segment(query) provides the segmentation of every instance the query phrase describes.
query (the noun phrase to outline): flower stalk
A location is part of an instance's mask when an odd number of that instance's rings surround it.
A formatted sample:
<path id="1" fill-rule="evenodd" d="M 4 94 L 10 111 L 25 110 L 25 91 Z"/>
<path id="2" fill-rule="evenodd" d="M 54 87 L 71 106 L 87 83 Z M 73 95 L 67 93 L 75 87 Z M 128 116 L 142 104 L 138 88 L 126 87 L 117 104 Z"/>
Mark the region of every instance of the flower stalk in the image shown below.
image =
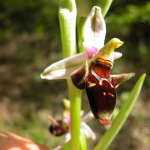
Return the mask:
<path id="1" fill-rule="evenodd" d="M 81 102 L 81 94 L 82 94 L 80 90 L 77 90 L 75 86 L 73 85 L 71 80 L 69 79 L 67 80 L 69 91 L 69 96 L 70 102 L 71 106 L 70 104 L 71 121 L 71 136 L 70 149 L 73 150 L 79 150 L 80 144 L 80 118 Z M 74 146 L 75 145 L 77 146 Z"/>
<path id="2" fill-rule="evenodd" d="M 83 48 L 82 43 L 84 42 L 84 38 L 83 34 L 84 30 L 84 24 L 86 20 L 86 17 L 77 17 L 77 25 L 78 39 L 78 43 L 79 51 L 80 53 L 85 52 Z"/>
<path id="3" fill-rule="evenodd" d="M 76 13 L 76 7 L 75 0 L 62 0 L 60 1 L 59 12 L 59 18 L 61 33 L 62 44 L 63 54 L 64 58 L 71 56 L 75 54 L 76 54 Z M 80 119 L 81 101 L 81 92 L 73 86 L 73 85 L 70 79 L 67 80 L 69 91 L 69 96 L 71 107 L 70 111 L 71 113 L 71 136 L 70 149 L 73 150 L 79 150 L 80 148 L 80 125 Z"/>

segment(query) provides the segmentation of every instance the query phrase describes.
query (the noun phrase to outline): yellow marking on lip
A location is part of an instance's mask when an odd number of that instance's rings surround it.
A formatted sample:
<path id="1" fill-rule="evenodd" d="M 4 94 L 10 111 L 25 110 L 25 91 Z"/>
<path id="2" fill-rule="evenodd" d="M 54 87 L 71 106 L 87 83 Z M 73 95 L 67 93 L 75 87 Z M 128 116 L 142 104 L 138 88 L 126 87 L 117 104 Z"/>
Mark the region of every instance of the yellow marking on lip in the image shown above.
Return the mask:
<path id="1" fill-rule="evenodd" d="M 103 92 L 104 97 L 106 94 L 106 92 Z"/>
<path id="2" fill-rule="evenodd" d="M 111 96 L 114 97 L 114 95 L 110 93 L 107 94 Z"/>
<path id="3" fill-rule="evenodd" d="M 97 85 L 94 83 L 87 82 L 90 84 L 88 86 L 89 88 L 95 86 Z"/>

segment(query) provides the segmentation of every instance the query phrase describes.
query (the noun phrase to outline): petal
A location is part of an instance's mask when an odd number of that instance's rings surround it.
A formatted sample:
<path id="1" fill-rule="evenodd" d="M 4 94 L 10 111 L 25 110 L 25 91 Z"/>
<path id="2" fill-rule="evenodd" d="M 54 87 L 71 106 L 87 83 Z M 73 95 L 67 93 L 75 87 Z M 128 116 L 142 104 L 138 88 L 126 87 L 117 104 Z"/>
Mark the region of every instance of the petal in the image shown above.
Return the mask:
<path id="1" fill-rule="evenodd" d="M 70 117 L 71 116 L 65 116 L 64 118 L 63 116 L 63 121 L 67 123 L 68 124 L 70 124 L 70 120 L 71 122 Z M 69 115 L 70 115 L 70 114 L 69 113 Z"/>
<path id="2" fill-rule="evenodd" d="M 115 49 L 119 47 L 123 44 L 123 42 L 116 38 L 112 38 L 114 39 L 111 39 L 108 43 L 103 46 L 105 47 L 103 47 L 94 55 L 93 56 L 89 61 L 88 63 L 90 68 L 91 64 L 92 63 L 98 59 L 100 59 L 106 62 L 111 64 L 112 66 L 114 59 L 114 58 L 118 58 L 122 55 L 121 54 L 114 52 L 114 48 Z"/>
<path id="3" fill-rule="evenodd" d="M 85 52 L 83 53 L 77 54 L 73 56 L 67 58 L 59 61 L 55 63 L 54 63 L 45 69 L 43 73 L 41 74 L 41 78 L 44 79 L 50 80 L 57 79 L 66 79 L 70 78 L 70 74 L 74 71 L 82 66 L 84 60 L 88 60 L 89 59 L 86 53 Z"/>
<path id="4" fill-rule="evenodd" d="M 118 52 L 113 52 L 114 58 L 114 59 L 118 59 L 118 58 L 122 57 L 122 53 Z"/>
<path id="5" fill-rule="evenodd" d="M 52 150 L 57 150 L 61 149 L 64 144 L 68 142 L 71 138 L 70 132 L 68 132 L 65 137 L 63 141 L 54 149 Z"/>
<path id="6" fill-rule="evenodd" d="M 104 46 L 104 42 L 106 33 L 106 25 L 103 17 L 101 13 L 101 8 L 96 6 L 94 6 L 91 11 L 85 23 L 84 30 L 84 41 L 90 45 L 91 45 L 97 48 L 98 50 Z"/>
<path id="7" fill-rule="evenodd" d="M 94 116 L 91 111 L 87 113 L 81 120 L 81 121 L 88 122 L 92 119 L 94 118 Z"/>
<path id="8" fill-rule="evenodd" d="M 65 107 L 65 108 L 69 110 L 70 108 L 70 101 L 66 99 L 63 99 L 63 103 Z"/>
<path id="9" fill-rule="evenodd" d="M 98 51 L 98 49 L 97 48 L 92 46 L 85 42 L 83 42 L 82 45 L 90 60 L 93 56 L 93 55 L 97 53 Z M 122 57 L 122 53 L 118 52 L 113 52 L 114 59 L 118 59 L 118 58 Z"/>
<path id="10" fill-rule="evenodd" d="M 50 121 L 51 121 L 53 125 L 58 126 L 59 126 L 59 124 L 53 117 L 49 115 L 48 117 Z"/>
<path id="11" fill-rule="evenodd" d="M 88 75 L 89 71 L 88 63 L 86 59 L 83 64 L 83 66 L 71 73 L 70 77 L 72 81 L 72 82 L 78 89 L 83 90 L 85 89 L 86 85 L 86 79 Z"/>
<path id="12" fill-rule="evenodd" d="M 85 122 L 81 122 L 81 125 L 82 129 L 84 132 L 87 138 L 91 137 L 94 141 L 96 139 L 96 135 L 95 134 L 92 130 Z"/>
<path id="13" fill-rule="evenodd" d="M 135 76 L 135 73 L 130 73 L 126 74 L 122 74 L 116 75 L 111 75 L 112 79 L 113 78 L 115 87 L 116 89 L 119 85 L 119 84 L 123 82 L 124 81 L 128 80 L 134 76 Z"/>
<path id="14" fill-rule="evenodd" d="M 81 118 L 82 117 L 84 113 L 84 110 L 81 110 L 80 113 Z"/>
<path id="15" fill-rule="evenodd" d="M 110 120 L 114 109 L 115 108 L 116 100 L 116 91 L 113 85 L 112 84 L 112 79 L 110 78 L 101 78 L 101 77 L 96 79 L 96 77 L 94 76 L 88 76 L 88 80 L 86 88 L 86 92 L 88 97 L 90 106 L 94 116 L 95 116 L 96 119 L 105 120 Z M 89 86 L 92 85 L 93 85 L 94 83 L 94 86 Z"/>

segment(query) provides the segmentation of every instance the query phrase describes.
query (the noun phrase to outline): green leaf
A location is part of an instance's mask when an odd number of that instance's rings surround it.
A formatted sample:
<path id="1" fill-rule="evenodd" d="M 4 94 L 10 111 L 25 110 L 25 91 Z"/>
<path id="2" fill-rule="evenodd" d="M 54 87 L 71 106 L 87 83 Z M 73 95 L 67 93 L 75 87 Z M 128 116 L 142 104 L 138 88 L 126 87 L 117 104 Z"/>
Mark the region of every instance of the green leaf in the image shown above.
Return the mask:
<path id="1" fill-rule="evenodd" d="M 123 125 L 128 116 L 132 109 L 137 98 L 140 93 L 142 87 L 146 74 L 143 74 L 139 79 L 131 92 L 128 98 L 123 105 L 119 113 L 116 117 L 112 123 L 111 127 L 110 128 L 104 135 L 100 141 L 94 149 L 95 150 L 106 150 L 107 148 L 113 140 Z"/>

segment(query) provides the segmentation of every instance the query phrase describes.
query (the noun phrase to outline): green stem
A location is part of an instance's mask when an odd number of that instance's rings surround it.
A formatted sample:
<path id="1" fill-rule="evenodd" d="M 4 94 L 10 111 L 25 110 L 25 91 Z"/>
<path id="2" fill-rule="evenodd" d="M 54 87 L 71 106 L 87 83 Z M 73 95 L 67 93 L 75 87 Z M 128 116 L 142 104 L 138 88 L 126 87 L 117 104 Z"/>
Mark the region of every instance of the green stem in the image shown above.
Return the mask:
<path id="1" fill-rule="evenodd" d="M 77 17 L 77 24 L 78 38 L 78 43 L 79 51 L 80 53 L 85 52 L 82 46 L 82 42 L 84 42 L 83 32 L 84 28 L 85 20 L 86 22 L 86 17 Z"/>
<path id="2" fill-rule="evenodd" d="M 100 6 L 102 10 L 102 14 L 104 18 L 107 13 L 110 7 L 113 0 L 99 0 L 100 2 Z"/>
<path id="3" fill-rule="evenodd" d="M 63 54 L 64 58 L 71 56 L 75 54 L 76 54 L 76 7 L 75 0 L 61 0 L 60 2 L 59 13 L 59 17 L 61 33 L 62 45 L 63 50 Z M 69 97 L 71 106 L 70 110 L 71 116 L 71 134 L 70 149 L 73 150 L 79 150 L 80 148 L 80 119 L 81 101 L 81 91 L 77 90 L 75 86 L 72 83 L 70 79 L 67 80 L 69 91 Z"/>
<path id="4" fill-rule="evenodd" d="M 81 94 L 82 94 L 80 90 L 77 90 L 75 86 L 73 85 L 71 80 L 67 80 L 68 85 L 69 89 L 69 96 L 71 107 L 70 105 L 71 119 L 71 140 L 70 147 L 71 145 L 70 149 L 73 150 L 79 150 L 80 148 L 80 118 L 81 102 Z"/>
<path id="5" fill-rule="evenodd" d="M 85 20 L 86 22 L 86 17 L 77 17 L 77 25 L 78 39 L 78 43 L 79 53 L 85 52 L 82 45 L 82 42 L 84 42 L 83 32 L 84 28 Z M 86 138 L 83 131 L 81 131 L 80 134 L 80 150 L 87 150 L 87 145 Z M 82 95 L 82 91 L 80 91 L 80 98 Z"/>

